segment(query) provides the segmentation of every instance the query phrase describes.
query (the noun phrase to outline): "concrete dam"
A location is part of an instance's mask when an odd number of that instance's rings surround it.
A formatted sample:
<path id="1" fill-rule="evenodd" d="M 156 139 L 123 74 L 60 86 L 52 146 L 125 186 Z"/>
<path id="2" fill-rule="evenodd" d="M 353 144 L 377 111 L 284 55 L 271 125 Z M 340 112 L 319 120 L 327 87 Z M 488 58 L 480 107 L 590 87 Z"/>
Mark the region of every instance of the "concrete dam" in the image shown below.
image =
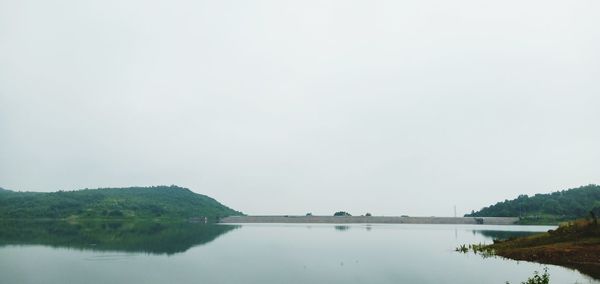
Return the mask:
<path id="1" fill-rule="evenodd" d="M 471 224 L 500 225 L 513 225 L 520 219 L 517 217 L 416 217 L 374 216 L 297 216 L 285 215 L 283 216 L 232 216 L 223 218 L 218 222 L 223 223 L 320 223 L 343 224 L 349 224 L 353 223 L 358 224 Z"/>

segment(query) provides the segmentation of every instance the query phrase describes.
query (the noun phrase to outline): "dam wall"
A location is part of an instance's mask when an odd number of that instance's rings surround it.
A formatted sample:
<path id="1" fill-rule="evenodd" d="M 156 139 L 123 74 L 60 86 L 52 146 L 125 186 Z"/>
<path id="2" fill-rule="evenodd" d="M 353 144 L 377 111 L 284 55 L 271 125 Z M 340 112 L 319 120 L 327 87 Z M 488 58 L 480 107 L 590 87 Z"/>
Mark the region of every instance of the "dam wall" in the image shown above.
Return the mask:
<path id="1" fill-rule="evenodd" d="M 517 217 L 415 217 L 375 216 L 299 216 L 285 215 L 283 216 L 231 216 L 220 219 L 219 223 L 320 223 L 343 224 L 353 223 L 362 224 L 475 224 L 498 225 L 511 225 L 516 223 L 520 219 Z"/>

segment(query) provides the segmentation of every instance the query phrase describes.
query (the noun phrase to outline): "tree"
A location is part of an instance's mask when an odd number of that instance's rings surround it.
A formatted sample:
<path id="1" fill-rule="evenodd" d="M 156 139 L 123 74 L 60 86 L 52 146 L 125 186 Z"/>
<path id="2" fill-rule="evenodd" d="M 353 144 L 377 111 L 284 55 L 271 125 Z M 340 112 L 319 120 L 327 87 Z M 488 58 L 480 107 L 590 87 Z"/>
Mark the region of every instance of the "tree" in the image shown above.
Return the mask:
<path id="1" fill-rule="evenodd" d="M 370 213 L 366 213 L 365 216 L 370 217 L 373 215 Z"/>
<path id="2" fill-rule="evenodd" d="M 350 216 L 352 215 L 344 211 L 337 211 L 339 212 L 335 212 L 333 216 Z"/>
<path id="3" fill-rule="evenodd" d="M 542 218 L 549 221 L 553 220 L 556 222 L 563 220 L 582 218 L 589 215 L 590 210 L 600 205 L 600 185 L 592 185 L 594 184 L 546 194 L 536 194 L 532 196 L 524 195 L 520 195 L 515 199 L 502 201 L 484 208 L 478 211 L 471 211 L 471 214 L 466 214 L 465 217 L 522 217 L 523 219 Z"/>

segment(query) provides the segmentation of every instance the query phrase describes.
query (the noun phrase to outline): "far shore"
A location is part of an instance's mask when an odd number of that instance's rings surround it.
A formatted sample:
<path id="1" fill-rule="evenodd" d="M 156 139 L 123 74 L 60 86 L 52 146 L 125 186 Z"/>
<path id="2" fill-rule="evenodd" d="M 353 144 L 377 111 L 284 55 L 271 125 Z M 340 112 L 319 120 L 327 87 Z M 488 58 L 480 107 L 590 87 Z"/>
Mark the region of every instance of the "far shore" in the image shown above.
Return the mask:
<path id="1" fill-rule="evenodd" d="M 226 223 L 230 224 L 235 223 L 321 223 L 342 224 L 352 223 L 361 224 L 445 224 L 502 225 L 514 225 L 519 221 L 519 217 L 420 217 L 398 216 L 302 216 L 284 215 L 282 216 L 231 216 L 220 219 L 219 223 Z"/>

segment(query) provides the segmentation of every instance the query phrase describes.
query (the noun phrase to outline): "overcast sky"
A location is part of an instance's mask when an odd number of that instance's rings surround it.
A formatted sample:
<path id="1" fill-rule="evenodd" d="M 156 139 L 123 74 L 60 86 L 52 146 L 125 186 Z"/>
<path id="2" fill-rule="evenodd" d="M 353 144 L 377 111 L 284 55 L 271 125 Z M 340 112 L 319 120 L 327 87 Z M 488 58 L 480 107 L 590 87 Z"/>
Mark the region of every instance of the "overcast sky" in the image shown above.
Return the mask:
<path id="1" fill-rule="evenodd" d="M 214 197 L 229 206 L 250 214 L 330 214 L 341 209 L 354 214 L 452 216 L 455 204 L 459 214 L 523 194 L 547 192 L 600 182 L 600 1 L 441 1 L 322 1 L 180 1 L 88 1 L 0 0 L 0 187 L 18 190 L 49 191 L 121 186 L 175 184 Z"/>

